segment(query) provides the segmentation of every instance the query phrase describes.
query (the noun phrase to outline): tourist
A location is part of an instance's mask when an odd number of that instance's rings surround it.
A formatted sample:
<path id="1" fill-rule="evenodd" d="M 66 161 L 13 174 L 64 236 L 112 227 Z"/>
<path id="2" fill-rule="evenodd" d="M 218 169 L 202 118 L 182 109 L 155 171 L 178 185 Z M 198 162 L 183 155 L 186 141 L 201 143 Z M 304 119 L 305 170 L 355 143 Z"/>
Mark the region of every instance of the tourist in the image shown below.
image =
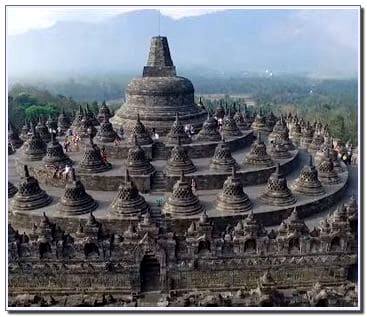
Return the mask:
<path id="1" fill-rule="evenodd" d="M 70 150 L 70 142 L 67 136 L 66 136 L 64 140 L 63 146 L 65 151 L 65 152 L 69 152 Z"/>
<path id="2" fill-rule="evenodd" d="M 118 128 L 118 133 L 117 133 L 121 141 L 122 140 L 124 139 L 124 130 L 122 126 L 120 126 L 119 130 Z"/>
<path id="3" fill-rule="evenodd" d="M 190 127 L 187 123 L 184 127 L 184 130 L 186 134 L 190 137 Z"/>
<path id="4" fill-rule="evenodd" d="M 195 132 L 194 128 L 190 123 L 190 137 L 195 134 Z"/>
<path id="5" fill-rule="evenodd" d="M 64 179 L 68 179 L 68 176 L 72 168 L 71 166 L 67 165 L 66 164 L 63 174 Z"/>

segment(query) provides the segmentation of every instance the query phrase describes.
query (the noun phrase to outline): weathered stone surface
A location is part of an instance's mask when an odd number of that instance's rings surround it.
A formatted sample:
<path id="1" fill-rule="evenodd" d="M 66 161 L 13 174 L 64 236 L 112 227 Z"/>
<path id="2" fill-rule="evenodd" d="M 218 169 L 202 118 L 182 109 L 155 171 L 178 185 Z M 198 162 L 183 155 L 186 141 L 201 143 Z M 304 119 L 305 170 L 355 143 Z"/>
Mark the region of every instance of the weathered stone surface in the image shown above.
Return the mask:
<path id="1" fill-rule="evenodd" d="M 23 142 L 23 141 L 19 136 L 18 130 L 15 127 L 10 120 L 8 123 L 8 142 L 14 146 L 14 148 L 19 148 L 22 146 Z"/>
<path id="2" fill-rule="evenodd" d="M 27 165 L 24 165 L 24 177 L 23 175 L 22 180 L 18 185 L 18 191 L 11 202 L 11 206 L 12 210 L 33 210 L 44 207 L 48 205 L 52 202 L 52 198 L 43 190 L 40 187 L 37 179 L 29 175 L 29 173 Z"/>
<path id="3" fill-rule="evenodd" d="M 308 165 L 304 166 L 304 167 L 301 172 L 294 185 L 294 191 L 309 196 L 314 196 L 321 195 L 325 194 L 325 191 L 320 182 L 318 178 L 318 173 L 314 165 L 312 160 L 312 156 L 310 154 L 310 161 Z"/>
<path id="4" fill-rule="evenodd" d="M 125 182 L 119 186 L 118 192 L 111 205 L 112 211 L 113 213 L 123 217 L 138 217 L 143 214 L 151 212 L 151 208 L 146 202 L 143 196 L 140 195 L 138 190 L 134 183 L 129 176 L 128 170 L 126 169 Z"/>
<path id="5" fill-rule="evenodd" d="M 172 192 L 169 196 L 162 209 L 163 213 L 168 214 L 174 214 L 182 216 L 187 216 L 201 213 L 204 209 L 198 198 L 194 195 L 192 191 L 191 184 L 185 180 L 184 174 L 182 171 L 180 178 L 176 183 L 173 188 Z"/>
<path id="6" fill-rule="evenodd" d="M 215 119 L 209 111 L 207 119 L 204 123 L 202 128 L 199 132 L 196 138 L 196 141 L 205 141 L 203 142 L 210 141 L 220 141 L 221 139 L 221 134 L 219 133 L 217 120 Z"/>
<path id="7" fill-rule="evenodd" d="M 134 144 L 135 135 L 138 141 L 139 145 L 148 145 L 153 143 L 153 141 L 149 133 L 142 122 L 141 122 L 139 113 L 138 113 L 136 122 L 132 129 L 131 130 L 131 135 L 129 141 L 130 144 Z"/>
<path id="8" fill-rule="evenodd" d="M 80 180 L 76 178 L 75 171 L 73 168 L 71 171 L 71 176 L 69 182 L 66 184 L 64 193 L 59 202 L 57 208 L 59 212 L 72 215 L 77 215 L 82 214 L 89 213 L 93 211 L 98 207 L 98 203 L 88 194 L 86 192 L 84 186 Z"/>
<path id="9" fill-rule="evenodd" d="M 223 119 L 222 133 L 225 138 L 228 138 L 242 135 L 242 133 L 236 123 L 235 119 L 233 118 L 233 114 L 232 109 L 229 109 L 228 113 Z"/>
<path id="10" fill-rule="evenodd" d="M 196 129 L 200 128 L 205 120 L 206 112 L 198 107 L 194 101 L 194 88 L 191 82 L 187 79 L 182 77 L 176 76 L 176 71 L 171 58 L 168 45 L 167 38 L 159 36 L 152 38 L 150 50 L 147 65 L 144 69 L 142 78 L 133 79 L 129 84 L 126 90 L 126 103 L 119 109 L 111 120 L 112 123 L 117 126 L 124 125 L 129 131 L 132 127 L 139 112 L 142 121 L 146 128 L 150 130 L 154 128 L 160 134 L 166 134 L 170 129 L 175 119 L 176 112 L 180 113 L 183 124 L 192 124 Z"/>
<path id="11" fill-rule="evenodd" d="M 167 161 L 166 168 L 165 170 L 168 175 L 180 176 L 183 171 L 185 175 L 186 174 L 192 173 L 196 171 L 196 168 L 192 161 L 189 157 L 185 148 L 181 146 L 180 136 L 179 138 L 178 136 L 178 144 L 173 147 L 171 151 L 169 159 Z"/>
<path id="12" fill-rule="evenodd" d="M 280 172 L 280 166 L 277 162 L 275 172 L 271 175 L 268 181 L 265 192 L 260 196 L 260 200 L 267 204 L 276 206 L 280 206 L 291 205 L 297 201 L 288 187 L 286 178 Z"/>
<path id="13" fill-rule="evenodd" d="M 265 116 L 263 116 L 261 109 L 260 109 L 259 113 L 256 115 L 251 127 L 254 131 L 259 132 L 267 133 L 271 132 L 271 128 L 267 125 Z"/>
<path id="14" fill-rule="evenodd" d="M 91 136 L 88 141 L 85 145 L 83 155 L 78 167 L 79 172 L 88 173 L 98 173 L 106 171 L 112 168 L 111 164 L 109 162 L 105 162 L 102 156 L 100 148 L 93 142 L 93 138 Z"/>
<path id="15" fill-rule="evenodd" d="M 46 144 L 42 139 L 39 134 L 35 129 L 32 122 L 31 123 L 31 135 L 28 139 L 24 144 L 22 148 L 23 154 L 24 159 L 27 160 L 33 161 L 42 160 L 46 153 Z"/>
<path id="16" fill-rule="evenodd" d="M 233 213 L 240 212 L 245 212 L 249 211 L 252 207 L 252 203 L 243 189 L 243 186 L 240 179 L 236 173 L 235 167 L 232 167 L 232 175 L 227 178 L 223 185 L 223 189 L 222 190 L 217 197 L 217 209 L 224 212 L 229 212 Z"/>
<path id="17" fill-rule="evenodd" d="M 293 156 L 291 154 L 288 150 L 287 144 L 282 140 L 278 138 L 276 138 L 271 144 L 269 153 L 270 153 L 272 159 L 278 160 L 281 159 L 287 159 Z"/>
<path id="18" fill-rule="evenodd" d="M 103 118 L 99 117 L 100 121 L 100 128 L 96 136 L 97 140 L 98 140 L 103 143 L 109 143 L 114 142 L 117 136 L 117 134 L 112 125 L 109 121 L 109 117 L 110 116 L 106 115 Z"/>
<path id="19" fill-rule="evenodd" d="M 67 165 L 72 165 L 73 163 L 71 160 L 64 152 L 61 144 L 58 142 L 54 133 L 52 133 L 51 136 L 51 140 L 48 144 L 47 147 L 46 154 L 43 158 L 43 162 L 44 162 L 46 167 L 49 166 L 61 167 L 62 168 L 66 166 Z"/>
<path id="20" fill-rule="evenodd" d="M 263 166 L 268 167 L 274 165 L 274 164 L 271 158 L 267 153 L 266 146 L 264 142 L 262 141 L 260 132 L 258 132 L 257 138 L 255 142 L 252 145 L 250 151 L 246 156 L 243 163 L 241 164 L 245 165 L 248 164 L 258 166 Z"/>
<path id="21" fill-rule="evenodd" d="M 154 168 L 146 158 L 144 150 L 141 148 L 138 142 L 136 135 L 134 135 L 134 142 L 133 146 L 129 149 L 127 158 L 126 163 L 126 167 L 128 170 L 130 175 L 136 176 L 142 175 L 146 175 L 154 173 L 155 169 Z"/>
<path id="22" fill-rule="evenodd" d="M 12 198 L 17 192 L 18 190 L 12 183 L 8 181 L 8 198 Z"/>
<path id="23" fill-rule="evenodd" d="M 176 117 L 175 121 L 172 126 L 170 131 L 167 135 L 166 140 L 168 144 L 177 144 L 178 140 L 179 137 L 180 139 L 181 144 L 186 144 L 191 143 L 191 139 L 190 138 L 186 133 L 184 129 L 184 127 L 180 120 L 179 113 L 176 113 Z"/>
<path id="24" fill-rule="evenodd" d="M 211 160 L 210 165 L 210 169 L 217 171 L 226 172 L 227 172 L 231 171 L 233 167 L 237 168 L 239 167 L 236 161 L 232 156 L 231 151 L 229 147 L 224 138 L 222 138 L 221 142 L 219 142 L 215 150 L 213 158 Z"/>
<path id="25" fill-rule="evenodd" d="M 36 132 L 40 135 L 41 139 L 47 144 L 51 139 L 51 135 L 49 131 L 49 129 L 46 125 L 44 120 L 40 117 L 38 123 L 35 128 Z"/>
<path id="26" fill-rule="evenodd" d="M 322 184 L 329 185 L 333 184 L 337 184 L 341 182 L 341 180 L 334 168 L 334 165 L 329 153 L 329 151 L 327 151 L 318 166 L 318 177 Z"/>
<path id="27" fill-rule="evenodd" d="M 105 117 L 107 117 L 107 119 L 110 119 L 112 116 L 111 112 L 105 101 L 103 101 L 98 113 L 97 118 L 101 124 Z"/>

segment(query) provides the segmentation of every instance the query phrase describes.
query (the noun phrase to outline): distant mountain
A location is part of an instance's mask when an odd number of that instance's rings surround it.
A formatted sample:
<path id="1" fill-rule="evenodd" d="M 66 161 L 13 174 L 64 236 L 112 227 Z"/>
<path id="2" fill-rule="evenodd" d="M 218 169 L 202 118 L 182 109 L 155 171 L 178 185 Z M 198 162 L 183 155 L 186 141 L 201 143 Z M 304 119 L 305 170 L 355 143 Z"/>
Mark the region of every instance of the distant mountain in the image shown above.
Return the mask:
<path id="1" fill-rule="evenodd" d="M 314 76 L 347 77 L 356 75 L 358 62 L 358 21 L 356 12 L 350 13 L 343 10 L 324 10 L 328 12 L 305 13 L 300 10 L 228 10 L 205 15 L 184 18 L 177 20 L 161 15 L 161 34 L 168 36 L 171 54 L 179 74 L 192 74 L 206 76 L 220 76 L 245 75 L 252 72 L 265 74 L 266 70 L 274 74 L 281 73 L 304 73 Z M 59 22 L 47 29 L 34 30 L 20 35 L 8 36 L 7 47 L 8 72 L 11 78 L 64 77 L 70 78 L 88 74 L 126 73 L 140 74 L 147 58 L 150 38 L 158 33 L 157 11 L 152 10 L 141 10 L 112 17 L 97 23 L 90 23 L 69 21 Z"/>

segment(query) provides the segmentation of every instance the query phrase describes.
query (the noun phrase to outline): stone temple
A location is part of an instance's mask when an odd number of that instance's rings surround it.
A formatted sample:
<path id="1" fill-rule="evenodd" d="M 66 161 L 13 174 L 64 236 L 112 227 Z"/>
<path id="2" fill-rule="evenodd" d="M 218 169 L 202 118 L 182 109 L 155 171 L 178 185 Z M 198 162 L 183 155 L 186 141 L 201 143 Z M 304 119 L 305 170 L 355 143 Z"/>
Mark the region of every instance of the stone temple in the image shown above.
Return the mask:
<path id="1" fill-rule="evenodd" d="M 189 80 L 178 76 L 170 54 L 167 38 L 159 36 L 152 39 L 148 60 L 141 78 L 132 80 L 126 91 L 126 102 L 114 115 L 105 101 L 97 114 L 80 106 L 73 119 L 63 111 L 59 115 L 57 134 L 48 137 L 42 119 L 36 130 L 34 123 L 25 123 L 20 136 L 24 142 L 16 142 L 16 131 L 21 128 L 9 125 L 9 142 L 11 149 L 8 153 L 8 301 L 10 307 L 151 307 L 293 307 L 358 307 L 358 244 L 359 214 L 356 166 L 343 164 L 339 152 L 346 147 L 340 142 L 334 148 L 327 133 L 326 124 L 309 122 L 295 114 L 266 113 L 260 108 L 249 113 L 249 107 L 236 106 L 236 113 L 221 106 L 216 109 L 207 109 L 202 101 L 195 105 L 193 86 Z M 75 130 L 83 134 L 79 147 L 64 152 L 62 146 L 65 131 L 72 121 Z M 195 128 L 194 135 L 185 134 L 184 124 L 192 124 Z M 115 143 L 116 132 L 125 130 L 125 137 Z M 223 118 L 224 129 L 219 129 L 218 118 Z M 159 139 L 153 137 L 153 129 L 159 133 Z"/>
<path id="2" fill-rule="evenodd" d="M 142 77 L 134 79 L 129 83 L 126 92 L 126 101 L 111 120 L 114 125 L 123 125 L 128 129 L 132 127 L 138 114 L 145 127 L 149 129 L 155 128 L 157 132 L 161 132 L 165 133 L 169 131 L 176 117 L 176 112 L 179 113 L 181 120 L 184 124 L 189 123 L 193 125 L 197 128 L 201 127 L 208 114 L 195 104 L 194 97 L 194 88 L 190 80 L 183 77 L 177 76 L 175 67 L 172 60 L 169 47 L 168 42 L 166 37 L 159 36 L 152 38 L 147 64 L 144 68 Z"/>

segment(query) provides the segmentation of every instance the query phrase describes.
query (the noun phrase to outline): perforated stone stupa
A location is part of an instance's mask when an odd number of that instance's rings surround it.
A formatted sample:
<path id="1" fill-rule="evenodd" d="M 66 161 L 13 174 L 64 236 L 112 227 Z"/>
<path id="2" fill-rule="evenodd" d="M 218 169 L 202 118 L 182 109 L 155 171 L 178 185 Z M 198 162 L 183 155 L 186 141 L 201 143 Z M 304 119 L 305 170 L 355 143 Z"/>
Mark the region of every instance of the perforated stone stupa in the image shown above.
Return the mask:
<path id="1" fill-rule="evenodd" d="M 243 163 L 244 165 L 248 164 L 256 166 L 262 166 L 269 167 L 273 165 L 274 164 L 271 158 L 268 154 L 267 152 L 265 143 L 262 141 L 261 134 L 259 131 L 255 142 L 251 145 L 251 147 L 250 151 L 246 156 Z"/>
<path id="2" fill-rule="evenodd" d="M 217 209 L 224 212 L 244 212 L 248 211 L 252 208 L 252 204 L 249 198 L 243 189 L 243 186 L 240 179 L 236 173 L 236 170 L 233 166 L 232 171 L 232 175 L 227 178 L 223 185 L 223 189 L 222 190 L 217 197 Z"/>
<path id="3" fill-rule="evenodd" d="M 172 191 L 162 209 L 164 213 L 180 215 L 185 216 L 197 214 L 203 212 L 204 208 L 197 197 L 193 194 L 192 190 L 191 185 L 185 178 L 182 171 L 180 178 L 174 186 Z"/>
<path id="4" fill-rule="evenodd" d="M 292 205 L 297 201 L 290 190 L 287 185 L 287 181 L 284 175 L 280 171 L 280 166 L 277 162 L 275 172 L 269 177 L 267 186 L 264 193 L 260 196 L 260 200 L 269 205 L 280 206 Z"/>
<path id="5" fill-rule="evenodd" d="M 71 165 L 72 163 L 71 159 L 65 154 L 61 144 L 58 141 L 54 133 L 52 133 L 51 136 L 51 140 L 48 144 L 47 146 L 46 155 L 44 156 L 43 161 L 44 162 L 46 166 L 54 166 L 63 167 L 66 165 Z"/>
<path id="6" fill-rule="evenodd" d="M 125 179 L 124 183 L 119 186 L 118 192 L 111 205 L 112 211 L 114 213 L 124 217 L 137 217 L 150 212 L 151 208 L 146 202 L 143 196 L 140 195 L 138 190 L 134 182 L 130 179 L 128 169 L 125 172 Z"/>
<path id="7" fill-rule="evenodd" d="M 68 214 L 75 215 L 89 213 L 95 210 L 98 206 L 97 202 L 88 194 L 86 192 L 84 186 L 80 180 L 76 178 L 75 171 L 73 168 L 71 171 L 71 178 L 67 184 L 66 184 L 63 196 L 62 195 L 58 204 L 58 210 L 63 213 Z"/>
<path id="8" fill-rule="evenodd" d="M 18 191 L 15 195 L 11 203 L 12 210 L 32 210 L 44 207 L 48 205 L 52 202 L 52 198 L 43 190 L 40 187 L 37 179 L 29 175 L 28 165 L 24 165 L 24 175 L 21 181 L 18 186 Z"/>
<path id="9" fill-rule="evenodd" d="M 197 106 L 194 101 L 194 88 L 190 80 L 176 75 L 176 69 L 172 61 L 167 39 L 166 37 L 158 36 L 152 38 L 147 64 L 144 68 L 143 73 L 143 77 L 134 79 L 129 84 L 126 90 L 126 103 L 119 109 L 111 120 L 112 123 L 117 126 L 123 125 L 128 130 L 132 129 L 138 113 L 146 128 L 150 130 L 155 128 L 158 133 L 165 134 L 169 131 L 175 119 L 176 112 L 180 113 L 183 124 L 191 124 L 196 128 L 200 128 L 206 117 L 206 111 Z"/>
<path id="10" fill-rule="evenodd" d="M 153 173 L 155 170 L 153 166 L 151 164 L 147 159 L 144 151 L 140 146 L 137 139 L 136 135 L 135 134 L 133 138 L 134 142 L 133 145 L 128 151 L 128 153 L 126 163 L 126 167 L 129 171 L 130 175 L 134 175 L 132 176 L 139 175 L 147 175 Z"/>
<path id="11" fill-rule="evenodd" d="M 98 140 L 104 143 L 114 142 L 117 136 L 117 134 L 112 125 L 109 121 L 109 118 L 106 114 L 101 120 L 100 124 L 100 128 L 96 136 L 97 140 Z"/>
<path id="12" fill-rule="evenodd" d="M 177 144 L 178 140 L 179 137 L 181 144 L 184 144 L 191 143 L 191 140 L 184 130 L 184 127 L 180 119 L 179 113 L 176 113 L 176 118 L 166 138 L 167 138 L 167 143 L 172 144 Z"/>
<path id="13" fill-rule="evenodd" d="M 102 156 L 100 148 L 93 142 L 93 138 L 90 136 L 89 140 L 85 145 L 85 146 L 82 158 L 79 164 L 79 171 L 85 173 L 98 173 L 106 171 L 112 168 L 111 164 L 107 162 L 105 162 Z"/>
<path id="14" fill-rule="evenodd" d="M 167 160 L 166 169 L 167 174 L 178 176 L 180 176 L 182 171 L 186 174 L 195 172 L 196 168 L 192 161 L 189 157 L 185 148 L 181 146 L 180 137 L 178 137 L 178 144 L 173 147 L 171 151 L 169 159 Z"/>
<path id="15" fill-rule="evenodd" d="M 149 133 L 142 122 L 141 122 L 139 113 L 138 112 L 137 118 L 135 124 L 131 130 L 131 135 L 129 141 L 129 143 L 134 144 L 134 142 L 135 135 L 139 144 L 140 145 L 146 145 L 154 143 Z"/>
<path id="16" fill-rule="evenodd" d="M 18 189 L 13 185 L 14 184 L 8 181 L 8 198 L 10 198 L 14 196 L 17 193 Z"/>
<path id="17" fill-rule="evenodd" d="M 321 183 L 318 178 L 318 173 L 313 163 L 312 157 L 310 154 L 310 159 L 309 164 L 304 166 L 301 172 L 294 185 L 294 191 L 308 196 L 312 196 L 323 195 L 325 191 Z"/>
<path id="18" fill-rule="evenodd" d="M 221 139 L 221 134 L 219 133 L 217 120 L 213 117 L 210 111 L 209 110 L 207 119 L 204 123 L 202 128 L 199 132 L 196 138 L 197 141 L 202 141 L 206 142 L 211 141 L 220 141 Z"/>
<path id="19" fill-rule="evenodd" d="M 46 152 L 46 144 L 42 139 L 37 131 L 36 131 L 34 126 L 32 122 L 31 123 L 31 135 L 24 144 L 23 147 L 23 155 L 24 159 L 32 161 L 35 161 L 40 160 L 45 156 Z"/>
<path id="20" fill-rule="evenodd" d="M 222 138 L 221 142 L 219 142 L 216 148 L 212 159 L 211 160 L 210 165 L 210 169 L 223 172 L 229 172 L 231 171 L 233 167 L 238 168 L 239 167 L 236 161 L 233 157 L 230 149 L 224 138 Z"/>

